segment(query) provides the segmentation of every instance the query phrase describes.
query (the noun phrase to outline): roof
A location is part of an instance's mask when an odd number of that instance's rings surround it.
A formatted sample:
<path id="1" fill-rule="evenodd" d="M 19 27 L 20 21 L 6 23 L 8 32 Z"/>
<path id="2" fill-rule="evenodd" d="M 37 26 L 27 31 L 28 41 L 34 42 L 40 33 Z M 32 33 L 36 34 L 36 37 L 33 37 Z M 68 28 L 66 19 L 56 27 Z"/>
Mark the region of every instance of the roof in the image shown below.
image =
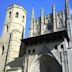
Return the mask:
<path id="1" fill-rule="evenodd" d="M 58 40 L 56 41 L 63 40 L 64 40 L 64 38 L 68 39 L 66 40 L 69 41 L 68 34 L 67 36 L 67 31 L 66 30 L 62 30 L 62 31 L 55 32 L 47 34 L 34 37 L 24 39 L 20 40 L 26 45 L 35 44 L 45 42 L 55 41 Z"/>

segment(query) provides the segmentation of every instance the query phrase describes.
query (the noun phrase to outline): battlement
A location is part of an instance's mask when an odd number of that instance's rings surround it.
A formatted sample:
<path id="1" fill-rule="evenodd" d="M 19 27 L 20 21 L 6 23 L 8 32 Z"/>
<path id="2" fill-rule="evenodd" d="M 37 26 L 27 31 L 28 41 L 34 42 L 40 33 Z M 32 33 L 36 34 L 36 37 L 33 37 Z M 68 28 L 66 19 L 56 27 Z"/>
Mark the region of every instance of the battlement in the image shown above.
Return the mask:
<path id="1" fill-rule="evenodd" d="M 15 4 L 11 5 L 7 8 L 7 10 L 13 8 L 13 7 L 16 8 L 22 9 L 25 13 L 26 15 L 27 13 L 27 11 L 23 8 L 25 7 Z"/>

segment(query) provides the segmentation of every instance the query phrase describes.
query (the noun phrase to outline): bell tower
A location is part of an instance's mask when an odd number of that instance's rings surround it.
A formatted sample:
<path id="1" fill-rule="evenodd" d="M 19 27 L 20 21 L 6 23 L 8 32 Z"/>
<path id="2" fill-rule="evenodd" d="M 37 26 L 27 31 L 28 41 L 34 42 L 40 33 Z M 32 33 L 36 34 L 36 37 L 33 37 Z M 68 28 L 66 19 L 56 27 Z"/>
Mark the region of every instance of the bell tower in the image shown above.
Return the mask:
<path id="1" fill-rule="evenodd" d="M 14 4 L 10 6 L 9 6 L 6 11 L 6 15 L 4 28 L 3 31 L 3 35 L 6 33 L 10 33 L 15 29 L 19 30 L 21 32 L 21 34 L 24 26 L 24 32 L 25 34 L 26 22 L 26 13 L 27 13 L 25 9 L 21 6 L 19 6 L 15 4 Z"/>
<path id="2" fill-rule="evenodd" d="M 27 13 L 25 9 L 21 6 L 14 4 L 10 6 L 7 8 L 7 10 L 5 22 L 3 33 L 3 35 L 6 35 L 6 33 L 9 33 L 10 37 L 9 39 L 9 43 L 7 53 L 8 51 L 7 55 L 6 64 L 6 69 L 9 69 L 10 67 L 9 68 L 8 63 L 12 61 L 19 56 L 19 52 L 21 43 L 21 40 L 23 36 L 22 37 L 23 33 L 24 33 L 25 36 L 26 21 L 26 15 Z M 24 29 L 24 32 L 23 31 Z"/>

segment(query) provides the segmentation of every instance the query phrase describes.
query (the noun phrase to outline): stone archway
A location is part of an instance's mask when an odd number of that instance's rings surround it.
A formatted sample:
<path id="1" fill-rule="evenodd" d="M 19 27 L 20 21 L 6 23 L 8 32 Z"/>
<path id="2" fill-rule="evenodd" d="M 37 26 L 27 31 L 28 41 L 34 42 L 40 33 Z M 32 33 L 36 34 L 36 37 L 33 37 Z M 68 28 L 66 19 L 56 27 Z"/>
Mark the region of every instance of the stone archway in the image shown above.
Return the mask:
<path id="1" fill-rule="evenodd" d="M 29 70 L 28 72 L 62 72 L 62 68 L 55 58 L 49 55 L 45 54 L 40 56 L 32 63 L 32 65 Z"/>

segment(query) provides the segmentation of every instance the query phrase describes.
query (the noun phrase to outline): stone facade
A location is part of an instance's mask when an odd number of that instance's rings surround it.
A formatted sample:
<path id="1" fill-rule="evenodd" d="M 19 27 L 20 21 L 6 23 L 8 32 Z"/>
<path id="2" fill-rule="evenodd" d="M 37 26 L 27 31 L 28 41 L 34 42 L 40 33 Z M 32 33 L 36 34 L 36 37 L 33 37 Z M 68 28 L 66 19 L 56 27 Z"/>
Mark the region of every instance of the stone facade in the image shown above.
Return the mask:
<path id="1" fill-rule="evenodd" d="M 25 35 L 26 23 L 26 15 L 27 13 L 25 9 L 21 6 L 14 4 L 8 7 L 7 10 L 5 22 L 3 30 L 2 37 L 0 39 L 0 72 L 71 72 L 72 70 L 72 61 L 71 63 L 72 57 L 72 24 L 72 19 L 69 11 L 70 11 L 69 5 L 69 1 L 67 0 L 65 0 L 65 9 L 61 11 L 57 12 L 56 13 L 55 6 L 54 4 L 52 7 L 52 13 L 47 15 L 44 14 L 44 10 L 42 7 L 41 11 L 41 15 L 40 17 L 36 19 L 34 15 L 34 9 L 32 10 L 31 23 L 30 29 L 29 32 L 29 38 L 23 39 L 23 35 Z"/>
<path id="2" fill-rule="evenodd" d="M 27 70 L 27 72 L 57 72 L 55 71 L 61 72 L 66 72 L 62 70 L 64 69 L 65 70 L 66 69 L 61 67 L 64 67 L 65 63 L 64 65 L 65 62 L 67 65 L 66 60 L 64 57 L 65 55 L 62 54 L 66 51 L 67 51 L 68 45 L 68 43 L 67 38 L 64 38 L 63 40 L 64 35 L 60 37 L 59 38 L 59 33 L 62 34 L 60 33 L 62 32 L 58 32 L 57 34 L 57 32 L 55 33 L 53 35 L 53 32 L 50 36 L 49 34 L 47 35 L 42 36 L 33 38 L 31 40 L 29 37 L 28 41 L 26 38 L 26 40 L 22 40 L 22 42 L 26 45 L 23 47 L 27 49 L 26 50 L 25 56 L 26 54 L 25 60 L 25 64 L 24 62 L 25 66 L 25 72 L 26 72 L 26 68 Z M 63 34 L 65 32 L 64 30 Z M 68 69 L 67 66 L 66 68 Z M 57 36 L 57 40 L 56 38 Z M 63 49 L 62 47 L 63 45 Z M 44 39 L 41 39 L 42 38 Z M 24 56 L 24 53 L 23 54 Z"/>
<path id="3" fill-rule="evenodd" d="M 70 12 L 69 8 L 70 10 L 68 1 L 66 1 L 65 8 L 65 9 L 58 12 L 56 12 L 56 9 L 54 4 L 52 7 L 52 13 L 47 15 L 44 14 L 44 10 L 42 7 L 41 12 L 41 16 L 39 18 L 35 18 L 34 13 L 34 9 L 32 10 L 31 23 L 29 35 L 31 37 L 40 35 L 48 33 L 50 33 L 62 30 L 66 29 L 70 26 L 69 25 L 67 22 L 70 22 L 70 24 L 72 23 L 72 19 L 70 13 Z M 66 25 L 68 24 L 68 26 Z M 71 29 L 70 27 L 69 29 Z M 69 30 L 69 32 L 70 32 L 70 31 Z"/>

